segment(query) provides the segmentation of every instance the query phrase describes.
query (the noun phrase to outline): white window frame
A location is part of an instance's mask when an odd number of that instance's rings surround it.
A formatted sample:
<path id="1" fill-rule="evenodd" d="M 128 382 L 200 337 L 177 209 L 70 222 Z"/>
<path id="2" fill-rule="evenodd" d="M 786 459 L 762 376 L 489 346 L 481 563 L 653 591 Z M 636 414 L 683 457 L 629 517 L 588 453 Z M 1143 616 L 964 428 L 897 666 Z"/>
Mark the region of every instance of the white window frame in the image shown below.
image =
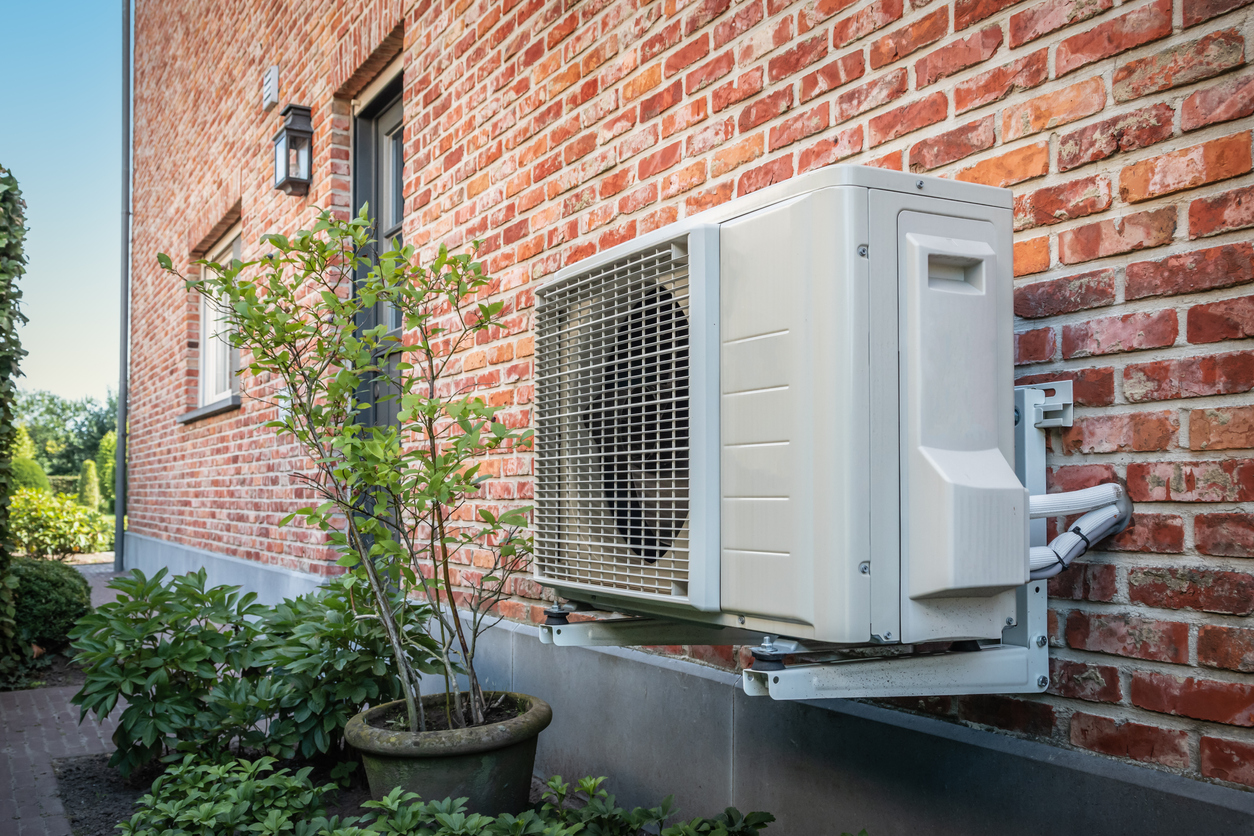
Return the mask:
<path id="1" fill-rule="evenodd" d="M 203 407 L 210 406 L 232 398 L 237 392 L 235 351 L 229 344 L 226 325 L 206 297 L 200 296 L 200 354 L 198 392 L 198 406 Z M 206 252 L 207 260 L 221 264 L 229 264 L 231 260 L 241 258 L 242 254 L 241 224 L 237 223 L 223 235 L 215 245 Z M 201 267 L 203 276 L 209 267 Z"/>

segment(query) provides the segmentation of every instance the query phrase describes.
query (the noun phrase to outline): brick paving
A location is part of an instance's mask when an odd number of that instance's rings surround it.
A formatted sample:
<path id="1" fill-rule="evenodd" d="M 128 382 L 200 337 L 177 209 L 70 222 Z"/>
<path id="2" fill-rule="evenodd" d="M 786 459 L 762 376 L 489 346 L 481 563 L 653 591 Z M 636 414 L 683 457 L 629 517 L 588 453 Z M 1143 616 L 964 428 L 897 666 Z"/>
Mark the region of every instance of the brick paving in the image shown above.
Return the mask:
<path id="1" fill-rule="evenodd" d="M 56 758 L 105 753 L 113 750 L 111 739 L 118 710 L 101 724 L 90 715 L 79 725 L 79 709 L 69 703 L 78 686 L 66 686 L 0 693 L 0 836 L 71 836 L 70 825 L 58 795 L 52 760 Z M 111 565 L 79 567 L 92 584 L 93 606 L 113 599 L 113 593 L 104 587 L 114 575 Z"/>

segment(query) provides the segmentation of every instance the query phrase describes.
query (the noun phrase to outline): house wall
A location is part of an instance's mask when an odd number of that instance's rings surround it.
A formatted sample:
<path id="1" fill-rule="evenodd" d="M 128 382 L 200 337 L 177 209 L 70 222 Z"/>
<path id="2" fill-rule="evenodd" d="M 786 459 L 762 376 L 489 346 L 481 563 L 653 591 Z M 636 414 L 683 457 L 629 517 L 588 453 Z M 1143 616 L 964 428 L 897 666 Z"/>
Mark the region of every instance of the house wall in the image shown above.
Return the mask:
<path id="1" fill-rule="evenodd" d="M 893 701 L 899 709 L 1236 788 L 1254 788 L 1254 574 L 1254 402 L 1253 177 L 1254 79 L 1245 52 L 1254 24 L 1249 0 L 953 0 L 653 0 L 310 3 L 229 2 L 198 11 L 168 0 L 137 0 L 129 519 L 148 567 L 162 561 L 160 543 L 318 575 L 333 572 L 329 550 L 307 531 L 278 529 L 278 518 L 302 502 L 301 457 L 267 432 L 269 381 L 244 378 L 242 408 L 184 425 L 174 419 L 194 407 L 197 321 L 194 299 L 155 266 L 159 250 L 183 266 L 239 217 L 247 256 L 259 254 L 260 234 L 292 231 L 324 207 L 350 211 L 351 99 L 398 53 L 404 62 L 406 239 L 425 252 L 478 239 L 507 311 L 505 328 L 461 357 L 459 372 L 520 427 L 531 421 L 534 287 L 564 265 L 742 194 L 836 161 L 911 170 L 1012 188 L 1015 194 L 1016 353 L 1023 381 L 1072 379 L 1077 399 L 1075 427 L 1051 435 L 1050 484 L 1057 491 L 1125 478 L 1138 510 L 1134 526 L 1051 583 L 1052 683 L 1041 697 L 967 697 Z M 270 139 L 288 101 L 314 107 L 315 185 L 306 200 L 271 189 Z M 513 454 L 490 460 L 486 505 L 525 503 L 531 498 L 531 461 Z M 733 648 L 674 647 L 655 650 L 730 671 L 740 662 Z M 524 578 L 503 610 L 520 622 L 538 617 L 543 591 Z M 280 107 L 261 111 L 261 74 L 270 63 L 281 66 Z"/>

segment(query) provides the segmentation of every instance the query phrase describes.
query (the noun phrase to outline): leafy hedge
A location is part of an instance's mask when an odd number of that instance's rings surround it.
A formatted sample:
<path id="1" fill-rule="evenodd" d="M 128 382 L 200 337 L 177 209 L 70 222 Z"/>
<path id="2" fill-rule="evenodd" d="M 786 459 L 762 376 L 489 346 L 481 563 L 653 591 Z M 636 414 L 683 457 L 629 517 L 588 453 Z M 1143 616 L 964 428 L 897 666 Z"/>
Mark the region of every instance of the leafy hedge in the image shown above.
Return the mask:
<path id="1" fill-rule="evenodd" d="M 49 651 L 62 650 L 69 642 L 69 634 L 79 619 L 90 611 L 90 586 L 85 577 L 72 566 L 53 561 L 28 558 L 17 558 L 12 561 L 11 571 L 17 579 L 15 619 L 19 636 L 24 644 L 35 644 Z"/>
<path id="2" fill-rule="evenodd" d="M 80 504 L 75 496 L 22 488 L 10 497 L 10 532 L 14 546 L 29 556 L 62 559 L 74 554 L 91 553 L 110 550 L 115 529 L 107 517 Z"/>
<path id="3" fill-rule="evenodd" d="M 8 497 L 22 488 L 51 492 L 51 483 L 49 478 L 36 460 L 32 458 L 22 457 L 14 457 L 11 462 L 9 489 Z"/>
<path id="4" fill-rule="evenodd" d="M 27 321 L 20 308 L 21 292 L 16 283 L 25 271 L 24 243 L 26 231 L 24 224 L 25 206 L 15 176 L 0 166 L 0 678 L 8 679 L 18 674 L 24 659 L 24 651 L 16 636 L 14 584 L 10 571 L 8 504 L 11 474 L 11 454 L 15 433 L 13 406 L 17 396 L 16 378 L 20 375 L 20 362 L 25 353 L 20 344 L 18 328 Z"/>

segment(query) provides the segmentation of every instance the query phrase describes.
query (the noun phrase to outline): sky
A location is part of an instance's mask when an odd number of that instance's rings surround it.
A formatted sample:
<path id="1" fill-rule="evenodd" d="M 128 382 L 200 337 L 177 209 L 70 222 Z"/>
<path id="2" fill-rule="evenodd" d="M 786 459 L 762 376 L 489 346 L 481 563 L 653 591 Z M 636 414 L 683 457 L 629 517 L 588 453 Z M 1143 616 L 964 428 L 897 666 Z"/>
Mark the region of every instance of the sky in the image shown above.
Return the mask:
<path id="1" fill-rule="evenodd" d="M 27 352 L 18 384 L 24 391 L 47 390 L 69 398 L 93 397 L 102 400 L 110 389 L 117 391 L 120 289 L 121 112 L 121 3 L 104 0 L 58 1 L 0 0 L 0 32 L 4 32 L 3 83 L 0 87 L 0 164 L 15 174 L 27 205 L 27 272 L 20 282 L 29 323 L 19 333 Z"/>

